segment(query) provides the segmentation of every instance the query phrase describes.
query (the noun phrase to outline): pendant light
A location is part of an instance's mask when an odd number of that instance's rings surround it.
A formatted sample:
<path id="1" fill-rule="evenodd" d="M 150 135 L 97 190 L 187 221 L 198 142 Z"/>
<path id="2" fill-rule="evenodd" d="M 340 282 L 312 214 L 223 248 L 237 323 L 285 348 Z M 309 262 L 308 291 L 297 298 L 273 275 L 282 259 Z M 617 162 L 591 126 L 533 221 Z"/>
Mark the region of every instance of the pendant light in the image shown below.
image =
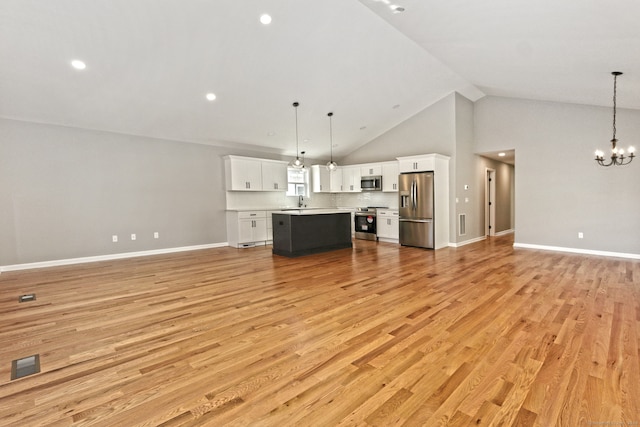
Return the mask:
<path id="1" fill-rule="evenodd" d="M 626 165 L 630 163 L 635 156 L 634 153 L 634 147 L 630 146 L 627 150 L 629 154 L 627 158 L 624 155 L 624 150 L 617 148 L 616 129 L 616 103 L 617 81 L 617 77 L 623 74 L 622 72 L 616 71 L 611 73 L 614 77 L 613 111 L 613 137 L 611 141 L 612 148 L 610 160 L 606 164 L 604 158 L 604 153 L 598 149 L 595 154 L 596 155 L 595 159 L 598 164 L 606 167 L 614 165 Z"/>
<path id="2" fill-rule="evenodd" d="M 337 170 L 338 166 L 336 162 L 333 161 L 332 150 L 333 146 L 332 135 L 332 118 L 333 114 L 334 113 L 330 112 L 326 115 L 328 115 L 330 124 L 330 149 L 331 155 L 330 162 L 327 163 L 326 166 L 327 169 L 332 172 Z"/>
<path id="3" fill-rule="evenodd" d="M 295 102 L 292 104 L 295 110 L 295 118 L 296 140 L 296 160 L 292 161 L 291 165 L 293 168 L 300 169 L 304 168 L 304 162 L 300 159 L 299 155 L 298 140 L 298 120 L 297 109 L 299 105 L 299 102 Z"/>

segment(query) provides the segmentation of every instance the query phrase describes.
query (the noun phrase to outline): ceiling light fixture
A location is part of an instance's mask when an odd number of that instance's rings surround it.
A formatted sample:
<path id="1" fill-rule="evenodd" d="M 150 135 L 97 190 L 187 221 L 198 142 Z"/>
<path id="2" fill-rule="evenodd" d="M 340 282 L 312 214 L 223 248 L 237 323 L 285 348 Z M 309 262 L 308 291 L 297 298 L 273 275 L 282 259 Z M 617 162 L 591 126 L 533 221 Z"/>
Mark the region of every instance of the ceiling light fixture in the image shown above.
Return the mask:
<path id="1" fill-rule="evenodd" d="M 326 166 L 327 169 L 332 172 L 337 170 L 338 166 L 336 162 L 333 161 L 332 151 L 333 147 L 332 134 L 332 118 L 333 114 L 334 113 L 330 112 L 326 115 L 329 117 L 330 127 L 330 145 L 331 149 L 330 154 L 330 162 L 327 163 Z"/>
<path id="2" fill-rule="evenodd" d="M 298 120 L 297 109 L 299 105 L 299 102 L 295 102 L 292 104 L 295 110 L 295 121 L 296 143 L 296 160 L 292 161 L 291 165 L 293 168 L 300 169 L 304 168 L 304 162 L 300 160 L 299 156 L 298 131 Z"/>
<path id="3" fill-rule="evenodd" d="M 624 157 L 624 149 L 617 149 L 616 128 L 616 103 L 617 81 L 617 77 L 623 74 L 623 72 L 615 71 L 611 73 L 614 77 L 613 113 L 613 137 L 611 141 L 612 149 L 611 157 L 609 162 L 605 163 L 603 151 L 597 150 L 595 153 L 595 159 L 599 165 L 607 167 L 614 165 L 626 165 L 630 163 L 635 156 L 634 153 L 635 149 L 631 145 L 628 149 L 629 157 Z"/>
<path id="4" fill-rule="evenodd" d="M 498 153 L 498 156 L 501 157 L 505 157 L 506 155 L 506 153 L 505 152 L 502 152 Z"/>
<path id="5" fill-rule="evenodd" d="M 217 98 L 215 94 L 213 93 L 207 93 L 206 95 L 206 99 L 210 101 L 214 101 Z"/>
<path id="6" fill-rule="evenodd" d="M 82 70 L 86 69 L 86 65 L 83 61 L 79 60 L 72 60 L 71 63 L 72 67 L 78 70 Z"/>
<path id="7" fill-rule="evenodd" d="M 404 12 L 406 10 L 404 7 L 397 5 L 390 5 L 390 8 L 393 12 L 395 14 Z"/>
<path id="8" fill-rule="evenodd" d="M 260 16 L 260 22 L 264 25 L 269 25 L 272 21 L 272 17 L 268 14 L 264 14 Z"/>

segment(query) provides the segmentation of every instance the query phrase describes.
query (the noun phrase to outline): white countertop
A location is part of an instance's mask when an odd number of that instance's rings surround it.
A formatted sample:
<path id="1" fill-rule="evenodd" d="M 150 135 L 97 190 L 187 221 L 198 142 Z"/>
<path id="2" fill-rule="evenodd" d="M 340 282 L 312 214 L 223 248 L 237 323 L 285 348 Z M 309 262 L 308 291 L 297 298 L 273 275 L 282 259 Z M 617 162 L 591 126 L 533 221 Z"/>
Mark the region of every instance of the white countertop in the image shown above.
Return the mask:
<path id="1" fill-rule="evenodd" d="M 346 211 L 353 211 L 357 208 L 343 207 L 332 207 L 328 208 L 324 207 L 305 207 L 301 208 L 291 207 L 250 207 L 248 208 L 226 209 L 226 211 L 234 212 L 257 211 L 263 211 L 284 212 L 293 210 L 298 211 L 305 211 L 312 210 L 316 211 L 321 210 L 329 210 L 345 212 Z"/>
<path id="2" fill-rule="evenodd" d="M 349 213 L 349 210 L 345 209 L 341 209 L 333 208 L 329 209 L 325 208 L 305 209 L 297 209 L 293 208 L 288 210 L 278 211 L 274 211 L 274 214 L 297 215 L 295 216 L 306 215 L 334 214 L 343 213 Z"/>

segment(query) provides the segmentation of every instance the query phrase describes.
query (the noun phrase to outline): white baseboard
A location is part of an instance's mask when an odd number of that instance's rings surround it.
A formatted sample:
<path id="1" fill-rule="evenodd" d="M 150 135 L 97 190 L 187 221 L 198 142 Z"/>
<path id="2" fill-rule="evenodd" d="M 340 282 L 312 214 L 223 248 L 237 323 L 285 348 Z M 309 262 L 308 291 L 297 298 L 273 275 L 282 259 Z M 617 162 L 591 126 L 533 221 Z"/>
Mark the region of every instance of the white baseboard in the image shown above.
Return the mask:
<path id="1" fill-rule="evenodd" d="M 78 264 L 84 263 L 122 259 L 136 257 L 165 254 L 196 250 L 229 246 L 227 242 L 220 243 L 171 248 L 114 254 L 86 257 L 48 261 L 2 266 L 0 266 L 0 272 L 21 270 Z"/>
<path id="2" fill-rule="evenodd" d="M 459 247 L 485 240 L 487 236 L 482 236 L 476 238 L 467 240 L 462 242 L 450 242 L 449 245 L 451 247 Z"/>
<path id="3" fill-rule="evenodd" d="M 622 253 L 605 251 L 571 248 L 551 246 L 530 244 L 520 243 L 514 243 L 513 247 L 518 248 L 535 249 L 552 251 L 565 252 L 578 254 L 593 255 L 609 257 L 627 258 L 634 259 L 640 259 L 640 254 Z"/>
<path id="4" fill-rule="evenodd" d="M 514 233 L 516 231 L 513 229 L 509 229 L 507 230 L 502 231 L 495 233 L 494 237 L 495 236 L 501 236 Z"/>
<path id="5" fill-rule="evenodd" d="M 378 237 L 378 241 L 390 243 L 394 243 L 397 244 L 399 243 L 399 239 L 388 238 L 382 237 Z"/>

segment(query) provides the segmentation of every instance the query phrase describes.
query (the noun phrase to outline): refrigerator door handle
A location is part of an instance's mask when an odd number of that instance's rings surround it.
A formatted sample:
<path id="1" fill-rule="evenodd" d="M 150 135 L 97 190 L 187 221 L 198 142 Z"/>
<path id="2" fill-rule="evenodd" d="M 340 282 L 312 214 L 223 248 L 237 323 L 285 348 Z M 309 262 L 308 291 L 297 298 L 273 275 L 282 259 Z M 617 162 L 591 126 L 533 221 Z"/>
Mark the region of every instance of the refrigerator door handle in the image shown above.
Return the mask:
<path id="1" fill-rule="evenodd" d="M 412 210 L 416 211 L 416 183 L 414 180 L 411 185 L 411 194 L 412 206 Z"/>

